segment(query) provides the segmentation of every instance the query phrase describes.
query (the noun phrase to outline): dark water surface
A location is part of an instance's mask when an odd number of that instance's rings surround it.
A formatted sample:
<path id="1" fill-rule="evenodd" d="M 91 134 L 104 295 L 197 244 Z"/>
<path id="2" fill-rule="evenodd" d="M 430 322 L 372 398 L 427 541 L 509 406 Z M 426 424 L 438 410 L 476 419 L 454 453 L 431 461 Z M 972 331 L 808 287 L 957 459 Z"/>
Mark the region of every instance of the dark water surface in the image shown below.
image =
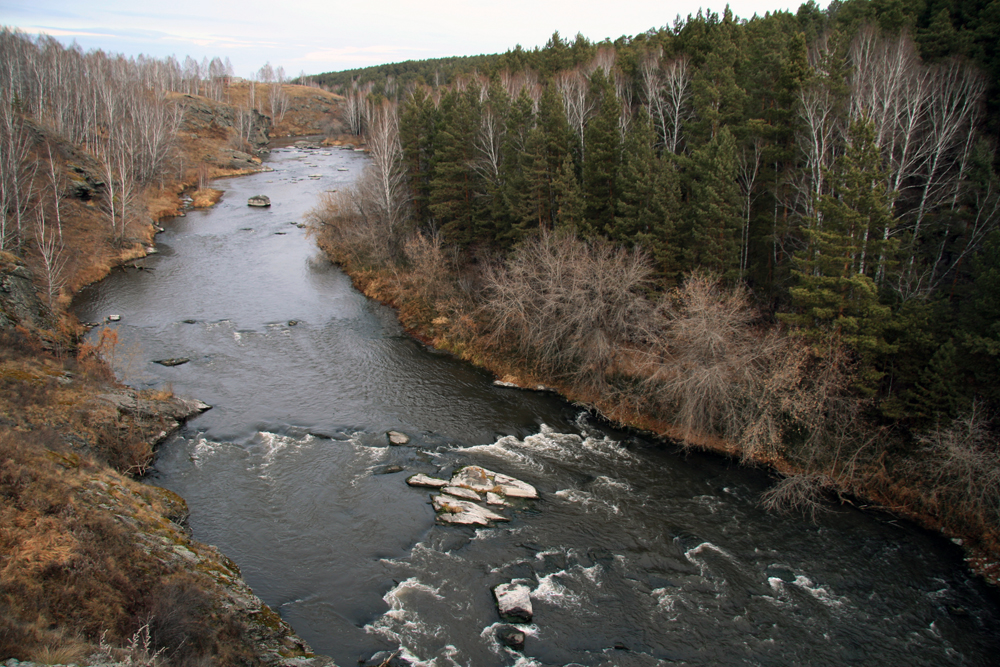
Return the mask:
<path id="1" fill-rule="evenodd" d="M 995 592 L 968 575 L 956 545 L 885 515 L 838 508 L 819 516 L 817 523 L 768 515 L 755 506 L 768 476 L 707 455 L 687 455 L 603 427 L 580 409 L 551 395 L 495 387 L 490 375 L 414 342 L 402 332 L 392 311 L 362 297 L 297 226 L 322 191 L 343 187 L 359 174 L 366 158 L 350 150 L 303 151 L 276 149 L 269 163 L 276 171 L 217 183 L 227 194 L 216 208 L 171 221 L 157 240 L 160 253 L 143 261 L 152 271 L 123 270 L 81 293 L 75 311 L 84 321 L 122 314 L 118 329 L 132 355 L 123 355 L 119 370 L 134 385 L 172 387 L 214 405 L 161 448 L 152 482 L 181 493 L 190 505 L 194 538 L 216 545 L 237 562 L 250 585 L 317 650 L 347 667 L 381 649 L 400 650 L 415 663 L 440 667 L 522 665 L 993 665 L 1000 654 L 1000 606 Z M 427 491 L 408 487 L 404 479 L 415 471 L 443 475 L 470 462 L 518 477 L 537 486 L 543 499 L 507 524 L 484 530 L 436 526 Z M 513 579 L 530 585 L 535 612 L 523 655 L 499 646 L 494 637 L 499 622 L 490 589 Z M 388 447 L 385 434 L 391 428 L 412 435 L 411 446 Z M 248 209 L 246 199 L 257 192 L 271 197 L 270 209 Z M 168 369 L 148 362 L 169 357 L 190 357 L 190 363 Z M 393 464 L 406 471 L 383 474 Z"/>

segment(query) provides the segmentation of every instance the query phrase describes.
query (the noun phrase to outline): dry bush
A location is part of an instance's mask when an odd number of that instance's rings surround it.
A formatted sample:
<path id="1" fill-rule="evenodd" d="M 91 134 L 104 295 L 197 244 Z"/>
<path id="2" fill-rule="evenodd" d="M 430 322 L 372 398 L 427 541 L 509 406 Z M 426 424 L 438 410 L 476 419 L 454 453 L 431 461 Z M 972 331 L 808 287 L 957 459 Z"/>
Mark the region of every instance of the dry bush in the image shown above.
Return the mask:
<path id="1" fill-rule="evenodd" d="M 808 516 L 815 521 L 817 513 L 824 509 L 823 500 L 834 488 L 833 481 L 826 475 L 819 473 L 793 475 L 786 477 L 762 495 L 760 505 L 768 511 L 785 514 L 790 513 L 800 513 Z"/>
<path id="2" fill-rule="evenodd" d="M 824 356 L 773 327 L 757 324 L 759 317 L 744 286 L 725 288 L 714 275 L 696 271 L 660 305 L 661 318 L 653 321 L 654 327 L 648 335 L 653 342 L 646 372 L 649 391 L 665 416 L 683 429 L 687 437 L 703 434 L 719 435 L 738 447 L 743 457 L 772 462 L 788 454 L 789 441 L 797 441 L 797 453 L 811 460 L 836 458 L 819 455 L 837 432 L 847 433 L 849 429 L 838 426 L 857 426 L 857 402 L 846 394 L 850 374 L 846 356 L 834 345 Z"/>
<path id="3" fill-rule="evenodd" d="M 979 523 L 996 531 L 1000 523 L 1000 450 L 988 416 L 979 403 L 974 403 L 969 413 L 946 425 L 939 425 L 929 432 L 917 438 L 922 447 L 909 466 L 924 482 L 925 496 L 943 517 L 966 524 Z"/>
<path id="4" fill-rule="evenodd" d="M 319 205 L 307 214 L 310 231 L 316 236 L 319 243 L 336 261 L 358 266 L 388 266 L 397 255 L 399 242 L 392 226 L 392 220 L 384 206 L 379 204 L 377 174 L 370 168 L 366 168 L 354 185 L 336 192 L 328 192 L 321 196 Z"/>
<path id="5" fill-rule="evenodd" d="M 403 252 L 407 262 L 406 282 L 410 284 L 412 292 L 420 299 L 432 306 L 439 301 L 446 299 L 455 293 L 452 283 L 450 267 L 451 263 L 444 250 L 439 234 L 424 234 L 419 232 L 407 239 L 403 246 Z"/>
<path id="6" fill-rule="evenodd" d="M 504 265 L 487 268 L 485 279 L 487 300 L 484 309 L 492 327 L 494 344 L 511 347 L 536 362 L 542 370 L 589 387 L 601 386 L 623 358 L 622 351 L 637 344 L 653 306 L 644 294 L 650 289 L 653 273 L 649 261 L 641 252 L 622 250 L 600 240 L 585 242 L 570 234 L 545 232 L 520 246 Z"/>

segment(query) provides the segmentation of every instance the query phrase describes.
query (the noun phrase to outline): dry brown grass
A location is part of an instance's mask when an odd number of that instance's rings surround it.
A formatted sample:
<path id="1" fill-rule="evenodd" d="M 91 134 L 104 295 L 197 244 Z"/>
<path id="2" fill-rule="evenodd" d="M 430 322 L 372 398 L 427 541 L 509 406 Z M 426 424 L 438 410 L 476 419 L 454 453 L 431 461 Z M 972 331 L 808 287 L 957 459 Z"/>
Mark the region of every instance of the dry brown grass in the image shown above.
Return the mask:
<path id="1" fill-rule="evenodd" d="M 197 208 L 207 208 L 215 205 L 221 198 L 223 194 L 222 190 L 207 187 L 202 189 L 197 190 L 191 194 L 192 202 L 192 207 Z"/>
<path id="2" fill-rule="evenodd" d="M 255 664 L 245 627 L 219 606 L 218 597 L 210 594 L 211 580 L 181 569 L 150 545 L 175 542 L 191 546 L 179 528 L 165 518 L 178 512 L 171 497 L 120 476 L 88 456 L 74 452 L 52 431 L 19 432 L 0 426 L 0 592 L 0 657 L 68 662 L 91 653 L 102 644 L 138 649 L 131 645 L 144 625 L 149 629 L 147 652 L 161 652 L 164 664 L 186 665 L 211 657 L 215 664 Z"/>

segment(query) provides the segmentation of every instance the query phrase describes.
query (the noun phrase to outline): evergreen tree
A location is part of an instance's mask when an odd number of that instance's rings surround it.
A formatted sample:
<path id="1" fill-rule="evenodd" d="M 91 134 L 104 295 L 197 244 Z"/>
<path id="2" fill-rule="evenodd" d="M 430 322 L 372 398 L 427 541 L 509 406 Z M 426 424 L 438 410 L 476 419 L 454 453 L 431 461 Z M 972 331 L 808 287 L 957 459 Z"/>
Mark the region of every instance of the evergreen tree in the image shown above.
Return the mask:
<path id="1" fill-rule="evenodd" d="M 721 22 L 706 33 L 707 49 L 703 63 L 697 70 L 692 81 L 693 99 L 697 121 L 693 124 L 692 131 L 695 137 L 703 143 L 715 137 L 723 126 L 732 129 L 744 120 L 746 94 L 739 84 L 737 77 L 742 43 L 740 26 L 734 21 L 732 13 L 727 6 Z"/>
<path id="2" fill-rule="evenodd" d="M 400 141 L 403 149 L 404 161 L 407 171 L 415 218 L 419 221 L 428 221 L 431 216 L 429 206 L 432 175 L 432 167 L 434 163 L 434 145 L 437 125 L 440 121 L 440 116 L 426 88 L 418 85 L 402 106 L 400 117 Z"/>
<path id="3" fill-rule="evenodd" d="M 479 125 L 478 110 L 478 94 L 470 88 L 464 92 L 447 92 L 441 102 L 441 123 L 436 138 L 435 160 L 429 194 L 429 210 L 436 220 L 444 237 L 450 242 L 460 246 L 466 246 L 476 240 L 477 224 L 480 220 L 478 215 L 476 198 L 477 188 L 480 184 L 472 165 L 475 158 L 474 144 Z"/>
<path id="4" fill-rule="evenodd" d="M 919 380 L 912 389 L 907 392 L 908 415 L 924 423 L 943 423 L 955 417 L 967 403 L 962 397 L 962 386 L 960 374 L 956 370 L 958 365 L 957 348 L 950 338 L 933 355 L 921 373 Z"/>
<path id="5" fill-rule="evenodd" d="M 685 210 L 687 237 L 687 252 L 691 265 L 704 267 L 717 272 L 726 280 L 735 280 L 739 276 L 741 222 L 740 217 L 739 189 L 736 179 L 736 142 L 728 127 L 723 127 L 706 145 L 694 151 L 688 161 L 688 200 Z"/>
<path id="6" fill-rule="evenodd" d="M 612 85 L 600 68 L 592 74 L 591 92 L 599 101 L 599 108 L 586 126 L 584 133 L 583 188 L 585 207 L 585 227 L 582 231 L 588 235 L 606 234 L 613 227 L 617 194 L 617 175 L 621 157 L 621 136 L 619 128 L 620 107 L 618 98 Z"/>
<path id="7" fill-rule="evenodd" d="M 618 176 L 618 198 L 614 223 L 607 234 L 611 240 L 627 246 L 635 244 L 644 248 L 654 257 L 661 272 L 665 275 L 676 274 L 675 258 L 678 243 L 674 235 L 678 203 L 677 181 L 671 170 L 652 150 L 657 136 L 651 120 L 644 109 L 640 109 L 630 127 L 624 143 L 622 163 Z"/>
<path id="8" fill-rule="evenodd" d="M 885 333 L 891 322 L 891 309 L 881 303 L 874 277 L 892 260 L 890 243 L 881 241 L 881 230 L 892 227 L 888 193 L 880 164 L 880 156 L 870 123 L 856 122 L 850 128 L 851 141 L 846 153 L 838 162 L 834 176 L 834 193 L 823 196 L 818 206 L 819 215 L 804 230 L 809 243 L 796 257 L 795 286 L 790 291 L 794 311 L 778 317 L 797 327 L 807 338 L 817 341 L 833 335 L 856 353 L 860 363 L 856 388 L 867 394 L 873 394 L 883 374 L 878 363 L 895 349 L 885 340 Z"/>
<path id="9" fill-rule="evenodd" d="M 575 233 L 581 228 L 584 218 L 584 201 L 582 191 L 571 154 L 567 153 L 563 158 L 553 184 L 554 218 L 554 226 L 562 228 L 572 229 Z"/>

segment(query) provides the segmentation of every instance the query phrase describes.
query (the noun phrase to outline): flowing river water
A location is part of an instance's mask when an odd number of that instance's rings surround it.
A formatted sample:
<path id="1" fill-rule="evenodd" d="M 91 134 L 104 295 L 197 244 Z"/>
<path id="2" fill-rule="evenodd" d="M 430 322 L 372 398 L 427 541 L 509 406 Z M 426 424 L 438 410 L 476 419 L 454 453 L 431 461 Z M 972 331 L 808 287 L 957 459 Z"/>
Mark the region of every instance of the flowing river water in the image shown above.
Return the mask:
<path id="1" fill-rule="evenodd" d="M 161 447 L 150 482 L 175 490 L 189 502 L 194 538 L 216 545 L 239 565 L 246 580 L 313 648 L 347 667 L 381 650 L 398 650 L 414 664 L 481 667 L 520 665 L 991 665 L 1000 653 L 1000 605 L 996 592 L 968 574 L 957 545 L 890 516 L 839 506 L 810 520 L 769 515 L 756 506 L 771 481 L 768 474 L 710 455 L 691 453 L 613 429 L 553 394 L 496 387 L 490 375 L 408 338 L 389 309 L 361 296 L 298 226 L 321 192 L 349 185 L 366 163 L 363 154 L 343 149 L 277 148 L 268 163 L 275 171 L 216 183 L 226 194 L 217 207 L 170 221 L 157 238 L 159 253 L 139 262 L 150 270 L 123 269 L 81 293 L 74 310 L 86 322 L 120 313 L 118 369 L 135 386 L 166 386 L 214 405 Z M 436 525 L 427 490 L 407 486 L 404 479 L 417 471 L 443 476 L 470 463 L 523 479 L 539 488 L 542 500 L 514 513 L 512 522 L 480 530 Z M 534 615 L 522 654 L 498 644 L 493 587 L 516 579 L 530 586 Z M 386 431 L 401 430 L 413 437 L 408 446 L 388 446 Z M 271 196 L 270 209 L 247 208 L 247 197 L 260 193 Z M 163 368 L 151 359 L 190 357 L 188 364 Z"/>

